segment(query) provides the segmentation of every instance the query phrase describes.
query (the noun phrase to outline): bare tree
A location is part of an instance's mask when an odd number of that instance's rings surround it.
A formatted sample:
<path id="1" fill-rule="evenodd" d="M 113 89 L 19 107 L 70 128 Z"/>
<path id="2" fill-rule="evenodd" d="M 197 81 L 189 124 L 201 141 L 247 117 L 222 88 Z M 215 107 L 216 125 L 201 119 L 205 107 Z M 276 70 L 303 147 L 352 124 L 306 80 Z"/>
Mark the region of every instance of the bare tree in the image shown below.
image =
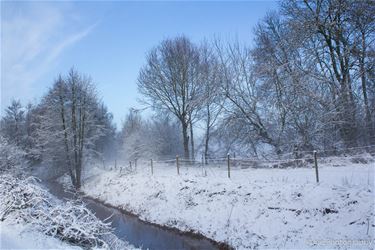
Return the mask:
<path id="1" fill-rule="evenodd" d="M 374 44 L 375 20 L 374 14 L 375 10 L 375 5 L 373 1 L 351 1 L 349 8 L 349 19 L 355 31 L 353 51 L 352 52 L 354 56 L 358 60 L 357 75 L 360 79 L 360 84 L 362 92 L 364 113 L 366 124 L 364 129 L 369 136 L 366 139 L 367 144 L 375 143 L 375 129 L 374 122 L 371 118 L 371 110 L 370 110 L 368 93 L 371 88 L 368 79 L 369 70 L 371 70 L 368 61 L 370 56 L 374 57 L 374 48 L 370 46 Z"/>
<path id="2" fill-rule="evenodd" d="M 327 91 L 327 88 L 320 88 L 320 80 L 310 76 L 316 67 L 316 63 L 307 57 L 300 48 L 301 44 L 298 36 L 294 35 L 286 24 L 277 12 L 273 12 L 266 15 L 266 17 L 260 21 L 255 30 L 255 45 L 252 51 L 254 62 L 254 71 L 259 83 L 260 97 L 260 105 L 273 106 L 272 116 L 277 118 L 274 122 L 280 133 L 277 136 L 283 149 L 289 151 L 296 145 L 305 150 L 311 150 L 314 144 L 317 140 L 316 133 L 320 129 L 317 121 L 321 119 L 321 115 L 325 113 L 329 113 L 329 106 L 325 100 L 325 95 L 316 95 L 322 91 Z"/>
<path id="3" fill-rule="evenodd" d="M 289 27 L 297 33 L 305 29 L 304 38 L 301 42 L 305 43 L 309 41 L 315 43 L 315 49 L 313 53 L 317 56 L 323 72 L 328 71 L 331 77 L 328 82 L 331 86 L 332 96 L 337 115 L 337 124 L 343 140 L 346 146 L 352 146 L 357 144 L 357 125 L 356 118 L 357 104 L 355 100 L 354 85 L 354 81 L 352 73 L 354 69 L 356 59 L 353 56 L 353 51 L 356 45 L 355 40 L 356 28 L 352 24 L 350 20 L 351 1 L 342 0 L 320 1 L 297 1 L 291 0 L 283 3 L 282 10 L 286 18 L 291 19 Z"/>
<path id="4" fill-rule="evenodd" d="M 226 114 L 223 121 L 228 124 L 235 122 L 243 125 L 244 133 L 250 144 L 257 142 L 269 145 L 273 147 L 277 153 L 280 153 L 280 139 L 283 129 L 283 123 L 278 120 L 279 117 L 274 115 L 274 106 L 267 105 L 263 102 L 269 102 L 263 94 L 268 92 L 260 84 L 259 80 L 254 73 L 254 64 L 251 51 L 247 46 L 243 46 L 236 42 L 223 45 L 220 41 L 216 41 L 216 46 L 220 61 L 222 74 L 224 75 L 224 91 L 227 101 L 224 109 Z M 280 119 L 284 119 L 281 115 Z"/>
<path id="5" fill-rule="evenodd" d="M 182 130 L 182 134 L 184 150 L 184 157 L 189 159 L 189 124 L 191 128 L 192 115 L 197 108 L 201 105 L 200 89 L 201 87 L 198 74 L 199 70 L 199 49 L 187 38 L 183 36 L 178 38 L 164 40 L 160 45 L 150 51 L 147 57 L 147 63 L 141 70 L 138 79 L 138 86 L 139 90 L 145 97 L 145 102 L 149 104 L 154 108 L 168 111 L 175 115 L 180 122 Z"/>
<path id="6" fill-rule="evenodd" d="M 204 150 L 205 164 L 208 164 L 209 152 L 209 147 L 211 135 L 212 131 L 217 123 L 224 105 L 225 97 L 222 93 L 222 89 L 223 75 L 221 74 L 219 61 L 212 47 L 207 43 L 203 43 L 200 48 L 201 59 L 200 78 L 203 86 L 202 90 L 204 99 L 202 107 L 199 118 L 204 122 L 204 128 L 205 132 L 204 137 Z"/>

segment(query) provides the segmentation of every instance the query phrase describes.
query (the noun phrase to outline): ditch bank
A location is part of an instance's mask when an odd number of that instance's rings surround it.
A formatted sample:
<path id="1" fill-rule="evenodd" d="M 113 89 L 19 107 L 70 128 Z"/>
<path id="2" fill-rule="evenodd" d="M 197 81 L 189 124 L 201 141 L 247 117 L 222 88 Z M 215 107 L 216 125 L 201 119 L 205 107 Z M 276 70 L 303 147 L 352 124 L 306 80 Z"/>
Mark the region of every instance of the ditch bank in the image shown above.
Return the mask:
<path id="1" fill-rule="evenodd" d="M 186 232 L 173 228 L 141 220 L 137 215 L 118 207 L 113 206 L 98 199 L 88 196 L 83 193 L 79 193 L 79 195 L 89 209 L 100 219 L 104 221 L 109 222 L 114 230 L 114 234 L 119 238 L 137 247 L 148 249 L 182 249 L 186 250 L 201 249 L 233 249 L 225 243 L 217 242 L 198 233 L 190 231 Z M 44 183 L 48 190 L 59 199 L 70 199 L 75 198 L 76 194 L 73 192 L 65 190 L 62 184 L 56 181 L 49 181 Z"/>

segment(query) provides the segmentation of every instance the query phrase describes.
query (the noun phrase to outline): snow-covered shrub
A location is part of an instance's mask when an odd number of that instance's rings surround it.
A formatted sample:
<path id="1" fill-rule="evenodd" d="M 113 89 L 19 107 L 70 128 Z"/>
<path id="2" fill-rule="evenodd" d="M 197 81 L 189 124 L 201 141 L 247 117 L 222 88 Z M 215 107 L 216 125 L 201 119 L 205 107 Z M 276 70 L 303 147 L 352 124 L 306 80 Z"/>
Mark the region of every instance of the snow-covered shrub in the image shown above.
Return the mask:
<path id="1" fill-rule="evenodd" d="M 99 246 L 100 247 L 108 248 L 108 246 L 101 237 L 111 232 L 110 226 L 96 218 L 94 214 L 89 210 L 80 201 L 70 201 L 63 203 L 55 199 L 46 191 L 37 184 L 35 178 L 19 179 L 9 175 L 0 175 L 0 220 L 11 218 L 16 221 L 21 221 L 30 224 L 38 230 L 44 233 L 58 238 L 63 241 L 90 248 Z"/>
<path id="2" fill-rule="evenodd" d="M 65 204 L 60 204 L 46 211 L 40 210 L 35 210 L 31 211 L 31 222 L 39 227 L 45 234 L 54 236 L 64 241 L 65 241 L 84 246 L 106 246 L 105 242 L 100 239 L 101 236 L 110 232 L 109 226 L 96 218 L 95 215 L 82 204 L 77 204 L 73 202 L 68 202 Z"/>
<path id="3" fill-rule="evenodd" d="M 14 172 L 19 169 L 22 165 L 24 161 L 25 152 L 17 147 L 17 146 L 13 145 L 7 141 L 4 137 L 0 135 L 0 173 L 12 171 L 10 172 Z"/>
<path id="4" fill-rule="evenodd" d="M 28 217 L 23 216 L 26 210 L 32 208 L 43 208 L 44 211 L 49 205 L 49 207 L 53 206 L 49 203 L 48 199 L 50 199 L 49 194 L 38 186 L 33 183 L 35 180 L 34 178 L 20 179 L 14 177 L 11 175 L 7 174 L 0 176 L 0 195 L 1 199 L 0 204 L 0 219 L 1 221 L 5 220 L 8 216 L 15 215 L 16 220 L 25 219 Z"/>

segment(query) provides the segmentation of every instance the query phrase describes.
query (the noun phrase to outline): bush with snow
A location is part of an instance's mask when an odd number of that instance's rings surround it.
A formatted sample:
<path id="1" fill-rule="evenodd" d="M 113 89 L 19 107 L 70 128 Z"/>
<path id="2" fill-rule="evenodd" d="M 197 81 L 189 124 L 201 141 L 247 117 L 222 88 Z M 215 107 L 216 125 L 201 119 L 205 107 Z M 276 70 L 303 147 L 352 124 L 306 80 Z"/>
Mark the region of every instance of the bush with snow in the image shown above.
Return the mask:
<path id="1" fill-rule="evenodd" d="M 37 184 L 36 178 L 19 179 L 9 175 L 0 175 L 0 220 L 3 221 L 7 219 L 30 224 L 39 231 L 57 238 L 61 240 L 85 247 L 99 247 L 110 248 L 102 238 L 111 232 L 110 226 L 96 218 L 94 214 L 89 210 L 79 201 L 69 201 L 65 203 L 59 202 Z"/>

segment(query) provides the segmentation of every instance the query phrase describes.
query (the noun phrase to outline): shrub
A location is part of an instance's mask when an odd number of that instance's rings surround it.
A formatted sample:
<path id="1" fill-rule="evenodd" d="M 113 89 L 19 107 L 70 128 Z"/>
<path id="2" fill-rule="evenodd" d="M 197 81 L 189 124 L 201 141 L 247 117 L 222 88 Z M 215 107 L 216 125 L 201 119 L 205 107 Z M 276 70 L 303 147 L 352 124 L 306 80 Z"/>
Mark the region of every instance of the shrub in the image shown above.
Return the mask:
<path id="1" fill-rule="evenodd" d="M 95 247 L 100 247 L 109 248 L 102 238 L 105 235 L 111 233 L 110 225 L 101 221 L 79 201 L 68 201 L 65 203 L 60 202 L 37 184 L 38 180 L 35 178 L 22 179 L 16 178 L 11 175 L 0 175 L 0 220 L 3 221 L 11 217 L 16 221 L 21 221 L 33 225 L 37 230 L 60 239 L 61 240 L 77 245 L 90 248 Z"/>

